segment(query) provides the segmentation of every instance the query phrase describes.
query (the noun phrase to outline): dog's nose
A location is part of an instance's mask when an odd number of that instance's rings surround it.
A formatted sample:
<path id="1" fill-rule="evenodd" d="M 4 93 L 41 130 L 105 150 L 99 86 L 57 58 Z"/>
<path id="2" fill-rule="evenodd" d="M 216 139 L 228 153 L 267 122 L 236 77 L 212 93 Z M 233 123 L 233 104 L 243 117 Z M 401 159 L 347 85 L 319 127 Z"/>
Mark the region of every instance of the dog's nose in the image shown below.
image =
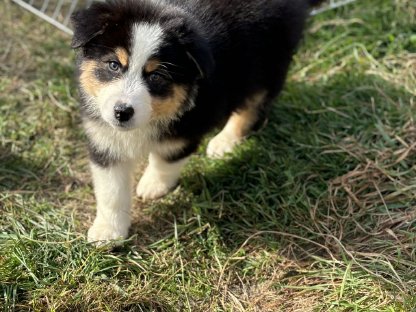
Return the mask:
<path id="1" fill-rule="evenodd" d="M 122 122 L 126 122 L 130 120 L 133 117 L 134 113 L 134 109 L 130 106 L 125 105 L 127 104 L 122 103 L 120 104 L 116 104 L 116 106 L 114 108 L 115 117 L 118 121 Z"/>

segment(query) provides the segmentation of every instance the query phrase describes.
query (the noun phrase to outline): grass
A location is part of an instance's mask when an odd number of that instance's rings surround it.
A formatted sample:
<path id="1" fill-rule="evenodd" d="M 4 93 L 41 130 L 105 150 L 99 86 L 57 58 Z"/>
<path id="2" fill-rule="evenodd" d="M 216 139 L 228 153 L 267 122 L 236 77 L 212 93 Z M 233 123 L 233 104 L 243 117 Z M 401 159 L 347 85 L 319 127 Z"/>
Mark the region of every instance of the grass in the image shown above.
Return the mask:
<path id="1" fill-rule="evenodd" d="M 3 32 L 0 38 L 0 282 L 2 311 L 347 311 L 416 311 L 416 126 L 415 122 L 416 70 L 416 6 L 413 0 L 365 0 L 311 19 L 305 39 L 292 67 L 285 90 L 274 107 L 267 127 L 252 136 L 227 160 L 215 161 L 205 158 L 203 146 L 183 172 L 181 186 L 166 198 L 150 203 L 135 202 L 132 236 L 124 245 L 113 250 L 96 248 L 85 242 L 85 233 L 94 216 L 94 202 L 84 136 L 77 111 L 77 95 L 73 75 L 73 54 L 69 48 L 69 38 L 7 1 L 0 3 L 3 16 L 0 23 Z"/>

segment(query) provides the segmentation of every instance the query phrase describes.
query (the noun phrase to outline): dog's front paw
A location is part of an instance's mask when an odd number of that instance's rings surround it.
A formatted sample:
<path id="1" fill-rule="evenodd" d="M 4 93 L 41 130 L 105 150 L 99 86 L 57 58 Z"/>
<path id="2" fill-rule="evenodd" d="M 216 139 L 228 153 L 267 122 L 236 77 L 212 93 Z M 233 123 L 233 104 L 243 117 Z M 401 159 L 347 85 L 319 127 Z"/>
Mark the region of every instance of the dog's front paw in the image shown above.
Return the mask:
<path id="1" fill-rule="evenodd" d="M 241 143 L 242 139 L 233 135 L 224 132 L 220 132 L 220 133 L 213 138 L 212 138 L 208 144 L 206 153 L 208 157 L 213 158 L 220 158 L 224 157 L 225 154 L 232 152 L 235 146 Z"/>
<path id="2" fill-rule="evenodd" d="M 136 191 L 137 195 L 144 200 L 151 200 L 160 198 L 167 194 L 175 187 L 177 183 L 177 179 L 173 179 L 168 177 L 162 177 L 157 174 L 151 170 L 146 170 L 139 182 Z"/>
<path id="3" fill-rule="evenodd" d="M 109 241 L 119 239 L 123 239 L 127 238 L 128 232 L 128 226 L 121 226 L 115 227 L 115 226 L 105 222 L 96 219 L 91 227 L 88 231 L 87 237 L 89 242 L 94 242 L 98 244 L 104 244 Z"/>

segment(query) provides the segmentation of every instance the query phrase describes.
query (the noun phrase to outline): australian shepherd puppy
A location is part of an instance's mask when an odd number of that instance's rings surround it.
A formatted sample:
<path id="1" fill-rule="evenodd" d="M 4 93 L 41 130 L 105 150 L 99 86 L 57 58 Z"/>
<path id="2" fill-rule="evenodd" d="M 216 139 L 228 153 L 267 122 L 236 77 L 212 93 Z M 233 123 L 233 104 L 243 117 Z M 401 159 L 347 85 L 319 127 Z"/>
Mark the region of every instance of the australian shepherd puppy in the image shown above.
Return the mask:
<path id="1" fill-rule="evenodd" d="M 176 186 L 181 170 L 206 133 L 218 126 L 225 126 L 208 144 L 207 153 L 209 157 L 220 157 L 229 152 L 257 125 L 262 122 L 268 108 L 282 88 L 289 65 L 301 36 L 310 8 L 319 0 L 111 0 L 93 4 L 87 9 L 75 13 L 72 17 L 74 32 L 72 47 L 79 50 L 78 57 L 79 86 L 82 98 L 81 109 L 86 134 L 88 138 L 94 187 L 97 204 L 97 217 L 88 232 L 89 241 L 103 241 L 127 237 L 130 224 L 132 177 L 137 161 L 144 156 L 149 157 L 149 163 L 136 189 L 136 194 L 144 200 L 156 199 L 166 194 Z"/>

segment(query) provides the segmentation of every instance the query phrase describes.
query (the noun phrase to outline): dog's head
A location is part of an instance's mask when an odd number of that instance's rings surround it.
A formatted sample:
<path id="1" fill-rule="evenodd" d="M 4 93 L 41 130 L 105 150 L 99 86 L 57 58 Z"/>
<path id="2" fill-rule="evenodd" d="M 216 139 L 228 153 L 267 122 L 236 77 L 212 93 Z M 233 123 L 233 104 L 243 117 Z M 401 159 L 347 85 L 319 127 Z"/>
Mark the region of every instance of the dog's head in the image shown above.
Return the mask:
<path id="1" fill-rule="evenodd" d="M 79 65 L 79 79 L 81 91 L 86 101 L 86 108 L 90 116 L 102 119 L 117 130 L 128 130 L 142 127 L 153 121 L 166 121 L 174 119 L 192 106 L 192 99 L 200 80 L 209 76 L 213 66 L 211 54 L 206 41 L 195 23 L 190 20 L 184 12 L 172 7 L 165 7 L 161 2 L 146 0 L 121 0 L 94 3 L 90 8 L 75 13 L 72 17 L 74 32 L 72 47 L 80 50 Z"/>

